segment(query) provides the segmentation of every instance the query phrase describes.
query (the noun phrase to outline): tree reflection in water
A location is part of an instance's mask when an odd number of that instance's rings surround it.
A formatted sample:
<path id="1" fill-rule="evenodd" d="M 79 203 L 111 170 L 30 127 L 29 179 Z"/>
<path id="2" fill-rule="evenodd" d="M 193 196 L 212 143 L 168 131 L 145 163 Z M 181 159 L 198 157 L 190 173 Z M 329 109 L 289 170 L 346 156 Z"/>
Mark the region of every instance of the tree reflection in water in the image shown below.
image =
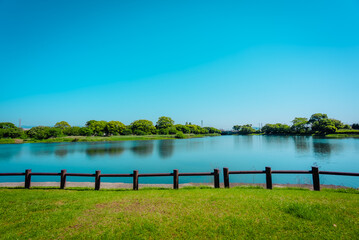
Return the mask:
<path id="1" fill-rule="evenodd" d="M 168 158 L 172 156 L 174 152 L 174 140 L 160 140 L 158 146 L 159 156 L 162 158 Z"/>
<path id="2" fill-rule="evenodd" d="M 136 146 L 134 146 L 130 149 L 132 150 L 134 154 L 141 156 L 147 156 L 152 154 L 154 148 L 153 141 L 138 141 L 137 143 L 136 141 Z"/>
<path id="3" fill-rule="evenodd" d="M 314 154 L 318 157 L 324 158 L 329 157 L 332 151 L 332 147 L 330 143 L 326 142 L 313 142 L 313 148 Z"/>
<path id="4" fill-rule="evenodd" d="M 310 138 L 306 136 L 293 136 L 293 138 L 295 146 L 296 151 L 300 153 L 305 153 L 310 151 L 310 147 L 309 140 Z"/>

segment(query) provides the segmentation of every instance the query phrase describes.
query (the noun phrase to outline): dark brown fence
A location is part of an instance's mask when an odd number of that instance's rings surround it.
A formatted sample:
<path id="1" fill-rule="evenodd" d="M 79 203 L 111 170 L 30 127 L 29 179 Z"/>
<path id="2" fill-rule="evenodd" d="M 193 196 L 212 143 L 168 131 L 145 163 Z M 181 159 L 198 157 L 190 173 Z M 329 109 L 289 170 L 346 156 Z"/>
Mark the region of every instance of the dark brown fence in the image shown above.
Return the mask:
<path id="1" fill-rule="evenodd" d="M 261 171 L 231 171 L 230 172 L 228 168 L 223 168 L 224 182 L 224 186 L 225 188 L 229 188 L 229 175 L 232 174 L 265 174 L 266 176 L 266 188 L 268 189 L 272 189 L 272 174 L 310 174 L 312 175 L 313 183 L 313 189 L 316 191 L 320 191 L 320 181 L 319 174 L 328 175 L 332 175 L 353 176 L 359 176 L 359 173 L 338 172 L 322 171 L 318 171 L 320 170 L 316 167 L 312 167 L 312 170 L 308 171 L 278 170 L 272 171 L 270 167 L 266 167 L 265 170 Z"/>
<path id="2" fill-rule="evenodd" d="M 100 190 L 101 186 L 101 178 L 108 177 L 129 177 L 133 178 L 133 190 L 138 190 L 139 177 L 166 177 L 173 176 L 173 188 L 178 190 L 179 186 L 179 176 L 214 176 L 214 188 L 220 188 L 219 169 L 216 169 L 212 172 L 190 173 L 181 173 L 176 169 L 171 173 L 145 173 L 141 174 L 135 169 L 132 174 L 101 174 L 101 171 L 96 171 L 95 174 L 77 173 L 67 173 L 67 170 L 63 170 L 59 173 L 36 173 L 31 171 L 31 169 L 27 169 L 24 173 L 0 173 L 0 176 L 18 176 L 25 175 L 25 188 L 31 188 L 31 176 L 60 176 L 60 188 L 65 190 L 66 186 L 66 176 L 87 177 L 95 177 L 95 190 Z"/>
<path id="3" fill-rule="evenodd" d="M 133 190 L 138 190 L 139 177 L 166 177 L 173 176 L 173 189 L 179 189 L 179 176 L 213 176 L 214 180 L 214 188 L 220 188 L 219 169 L 214 169 L 214 172 L 190 173 L 181 173 L 176 169 L 171 173 L 146 173 L 140 174 L 136 169 L 130 174 L 101 174 L 101 171 L 97 171 L 93 174 L 79 173 L 69 173 L 65 170 L 63 170 L 59 173 L 40 173 L 32 172 L 31 169 L 27 169 L 24 173 L 0 173 L 0 176 L 25 176 L 25 188 L 31 188 L 31 176 L 60 176 L 60 189 L 66 189 L 66 176 L 85 177 L 95 177 L 95 190 L 100 190 L 101 186 L 101 178 L 108 177 L 128 177 L 133 178 Z M 272 174 L 311 174 L 313 179 L 313 189 L 320 192 L 320 181 L 319 174 L 328 175 L 355 176 L 359 176 L 359 173 L 337 172 L 325 171 L 321 171 L 316 167 L 312 167 L 312 170 L 308 171 L 278 170 L 272 171 L 270 167 L 266 167 L 264 171 L 231 171 L 227 168 L 223 168 L 224 188 L 230 188 L 229 179 L 229 175 L 234 174 L 266 174 L 266 189 L 272 189 Z"/>

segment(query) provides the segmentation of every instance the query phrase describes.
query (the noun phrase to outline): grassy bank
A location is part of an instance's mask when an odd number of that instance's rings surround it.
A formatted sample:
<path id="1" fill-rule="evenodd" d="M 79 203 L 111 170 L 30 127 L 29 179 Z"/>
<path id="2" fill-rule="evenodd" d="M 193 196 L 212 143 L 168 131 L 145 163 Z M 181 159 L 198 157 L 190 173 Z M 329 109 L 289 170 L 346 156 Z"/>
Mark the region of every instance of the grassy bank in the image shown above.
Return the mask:
<path id="1" fill-rule="evenodd" d="M 41 140 L 33 139 L 0 139 L 0 144 L 23 143 L 43 143 L 66 142 L 90 142 L 113 141 L 119 141 L 142 140 L 155 140 L 172 139 L 176 139 L 174 135 L 143 135 L 139 136 L 135 135 L 121 135 L 117 136 L 104 137 L 92 136 L 88 137 L 84 136 L 69 136 L 53 138 L 45 139 Z M 218 134 L 209 134 L 201 135 L 189 134 L 185 134 L 185 138 L 199 138 L 209 136 L 221 136 Z"/>
<path id="2" fill-rule="evenodd" d="M 0 236 L 4 239 L 91 239 L 96 238 L 115 239 L 171 239 L 175 238 L 190 239 L 226 238 L 231 239 L 265 238 L 306 239 L 353 239 L 359 237 L 359 195 L 357 190 L 326 190 L 319 192 L 296 189 L 279 189 L 269 190 L 253 188 L 207 189 L 192 188 L 176 190 L 144 189 L 137 191 L 118 190 L 96 191 L 80 189 L 76 190 L 34 189 L 29 190 L 21 189 L 0 189 Z"/>

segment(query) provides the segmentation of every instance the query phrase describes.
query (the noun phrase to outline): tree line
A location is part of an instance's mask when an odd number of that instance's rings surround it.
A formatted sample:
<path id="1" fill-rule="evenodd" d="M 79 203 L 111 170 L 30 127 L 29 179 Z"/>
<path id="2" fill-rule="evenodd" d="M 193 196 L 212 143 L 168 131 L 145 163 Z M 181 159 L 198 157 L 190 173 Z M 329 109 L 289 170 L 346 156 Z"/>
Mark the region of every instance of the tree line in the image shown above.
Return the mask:
<path id="1" fill-rule="evenodd" d="M 277 123 L 275 124 L 267 124 L 258 130 L 254 129 L 251 124 L 243 125 L 237 125 L 233 126 L 233 130 L 240 134 L 247 135 L 245 134 L 261 133 L 269 135 L 288 135 L 292 134 L 299 135 L 325 135 L 334 133 L 340 129 L 348 129 L 346 130 L 355 129 L 359 129 L 359 124 L 351 124 L 353 125 L 344 124 L 339 120 L 331 118 L 328 118 L 327 114 L 319 113 L 311 115 L 309 120 L 304 117 L 297 117 L 292 121 L 292 125 L 290 126 L 286 124 Z"/>
<path id="2" fill-rule="evenodd" d="M 175 135 L 179 138 L 183 138 L 185 134 L 211 134 L 216 133 L 220 135 L 221 131 L 212 127 L 201 127 L 195 124 L 187 123 L 185 125 L 179 124 L 174 124 L 174 121 L 169 117 L 161 116 L 158 120 L 155 126 L 152 121 L 142 119 L 134 121 L 130 125 L 126 125 L 119 121 L 101 121 L 93 120 L 87 121 L 85 127 L 72 126 L 65 121 L 57 122 L 53 127 L 43 126 L 37 126 L 25 131 L 21 128 L 16 127 L 13 123 L 5 122 L 0 123 L 0 138 L 21 138 L 25 139 L 27 138 L 40 139 L 45 139 L 64 136 L 105 136 L 128 135 Z"/>

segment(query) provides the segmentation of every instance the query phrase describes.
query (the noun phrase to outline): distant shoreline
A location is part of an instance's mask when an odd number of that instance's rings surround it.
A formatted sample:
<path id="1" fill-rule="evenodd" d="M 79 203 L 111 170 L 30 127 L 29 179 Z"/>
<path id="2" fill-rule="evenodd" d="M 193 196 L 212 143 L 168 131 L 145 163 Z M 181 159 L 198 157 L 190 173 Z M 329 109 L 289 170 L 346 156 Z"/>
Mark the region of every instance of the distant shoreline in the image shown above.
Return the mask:
<path id="1" fill-rule="evenodd" d="M 52 138 L 40 140 L 32 139 L 0 139 L 0 144 L 11 144 L 34 143 L 48 143 L 71 142 L 97 142 L 120 141 L 124 141 L 147 140 L 159 140 L 178 139 L 173 135 L 120 135 L 116 136 L 104 137 L 92 136 L 88 137 L 84 136 L 71 136 Z M 185 134 L 185 139 L 192 138 L 199 138 L 211 136 L 222 136 L 218 134 Z"/>

